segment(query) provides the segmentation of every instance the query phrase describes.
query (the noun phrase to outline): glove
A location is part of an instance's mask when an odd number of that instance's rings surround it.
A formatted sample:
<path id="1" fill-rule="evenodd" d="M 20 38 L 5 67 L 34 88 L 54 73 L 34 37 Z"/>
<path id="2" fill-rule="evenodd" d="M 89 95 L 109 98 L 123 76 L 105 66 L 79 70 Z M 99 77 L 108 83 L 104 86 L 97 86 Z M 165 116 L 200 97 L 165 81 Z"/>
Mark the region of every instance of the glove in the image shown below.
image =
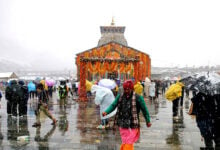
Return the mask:
<path id="1" fill-rule="evenodd" d="M 105 113 L 104 111 L 102 114 L 103 117 L 107 115 L 106 111 Z"/>
<path id="2" fill-rule="evenodd" d="M 145 125 L 149 128 L 149 126 L 150 128 L 152 124 L 149 122 Z"/>

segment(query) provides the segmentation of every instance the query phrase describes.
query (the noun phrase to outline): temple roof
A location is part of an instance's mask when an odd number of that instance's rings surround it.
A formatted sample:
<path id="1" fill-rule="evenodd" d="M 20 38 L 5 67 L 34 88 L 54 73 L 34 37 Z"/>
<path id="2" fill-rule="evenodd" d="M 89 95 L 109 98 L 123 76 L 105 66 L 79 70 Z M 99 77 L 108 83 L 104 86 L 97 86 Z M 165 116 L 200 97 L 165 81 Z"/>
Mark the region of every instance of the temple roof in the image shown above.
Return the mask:
<path id="1" fill-rule="evenodd" d="M 108 43 L 113 41 L 121 44 L 122 45 L 128 46 L 127 41 L 124 36 L 125 28 L 125 26 L 115 26 L 114 20 L 112 20 L 112 22 L 110 26 L 101 26 L 100 28 L 101 34 L 101 38 L 99 39 L 98 46 L 100 46 Z"/>
<path id="2" fill-rule="evenodd" d="M 90 49 L 86 50 L 76 54 L 76 55 L 80 55 L 81 54 L 92 50 L 96 48 L 97 49 L 98 49 L 104 46 L 111 44 L 118 44 L 125 47 L 129 49 L 131 49 L 140 53 L 142 53 L 149 56 L 150 58 L 149 54 L 146 53 L 131 47 L 123 45 L 120 43 L 113 41 L 111 41 L 107 43 L 100 46 L 94 47 Z"/>

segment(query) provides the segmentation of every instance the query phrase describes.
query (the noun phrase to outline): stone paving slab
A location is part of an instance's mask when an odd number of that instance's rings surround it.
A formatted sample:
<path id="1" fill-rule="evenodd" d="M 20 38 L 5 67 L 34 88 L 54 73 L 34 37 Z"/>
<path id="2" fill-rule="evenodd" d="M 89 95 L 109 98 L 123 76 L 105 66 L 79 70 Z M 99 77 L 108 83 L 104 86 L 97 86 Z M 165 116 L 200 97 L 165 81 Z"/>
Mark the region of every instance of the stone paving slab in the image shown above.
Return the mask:
<path id="1" fill-rule="evenodd" d="M 23 150 L 53 149 L 72 150 L 119 150 L 121 142 L 120 136 L 118 131 L 114 134 L 111 129 L 107 130 L 102 130 L 96 129 L 100 121 L 99 114 L 99 108 L 94 103 L 92 99 L 86 103 L 76 102 L 71 99 L 68 100 L 69 104 L 67 108 L 65 109 L 59 107 L 56 95 L 52 98 L 49 108 L 51 112 L 58 120 L 58 124 L 55 126 L 50 125 L 51 121 L 41 113 L 41 128 L 33 128 L 32 125 L 35 121 L 34 108 L 36 100 L 29 100 L 28 111 L 27 118 L 19 118 L 13 119 L 7 116 L 6 111 L 6 102 L 4 98 L 2 100 L 2 105 L 0 111 L 0 150 L 20 149 Z M 135 150 L 196 150 L 201 148 L 199 147 L 204 147 L 204 143 L 201 141 L 201 137 L 194 118 L 193 118 L 187 114 L 188 108 L 188 104 L 180 111 L 180 115 L 183 118 L 176 122 L 173 121 L 172 116 L 172 103 L 167 101 L 162 96 L 156 101 L 150 101 L 146 99 L 147 106 L 150 112 L 152 124 L 152 128 L 147 128 L 143 117 L 141 117 L 141 136 L 137 143 L 134 144 Z M 28 135 L 31 139 L 28 141 L 17 141 L 17 136 Z M 109 123 L 113 124 L 113 118 Z"/>

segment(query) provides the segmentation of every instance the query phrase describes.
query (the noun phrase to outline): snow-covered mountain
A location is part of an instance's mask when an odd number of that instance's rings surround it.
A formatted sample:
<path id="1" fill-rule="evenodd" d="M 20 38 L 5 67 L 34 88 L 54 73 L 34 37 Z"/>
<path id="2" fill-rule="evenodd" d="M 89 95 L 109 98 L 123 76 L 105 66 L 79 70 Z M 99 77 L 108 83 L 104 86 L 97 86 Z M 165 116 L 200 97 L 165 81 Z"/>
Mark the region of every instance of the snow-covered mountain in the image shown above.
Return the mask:
<path id="1" fill-rule="evenodd" d="M 8 58 L 1 58 L 0 56 L 0 72 L 14 71 L 27 70 L 32 70 L 32 65 L 29 63 L 23 61 L 15 60 Z"/>

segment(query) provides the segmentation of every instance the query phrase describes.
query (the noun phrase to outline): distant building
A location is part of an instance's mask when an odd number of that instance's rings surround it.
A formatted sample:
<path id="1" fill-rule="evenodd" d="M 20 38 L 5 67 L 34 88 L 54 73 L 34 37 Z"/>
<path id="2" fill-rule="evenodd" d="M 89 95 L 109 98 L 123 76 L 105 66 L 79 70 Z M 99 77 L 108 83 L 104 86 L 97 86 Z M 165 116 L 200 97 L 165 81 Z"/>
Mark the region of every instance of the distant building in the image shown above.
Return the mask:
<path id="1" fill-rule="evenodd" d="M 14 79 L 12 78 L 18 79 L 18 76 L 13 72 L 2 72 L 4 73 L 0 73 L 0 81 L 8 81 L 10 79 Z"/>

